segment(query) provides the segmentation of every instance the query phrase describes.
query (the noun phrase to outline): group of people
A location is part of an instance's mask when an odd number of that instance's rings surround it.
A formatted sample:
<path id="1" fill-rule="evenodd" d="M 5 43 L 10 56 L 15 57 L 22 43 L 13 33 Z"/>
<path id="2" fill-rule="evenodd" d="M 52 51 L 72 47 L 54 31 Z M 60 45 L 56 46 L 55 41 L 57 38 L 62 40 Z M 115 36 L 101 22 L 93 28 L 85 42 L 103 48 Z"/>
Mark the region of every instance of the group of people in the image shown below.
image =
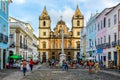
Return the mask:
<path id="1" fill-rule="evenodd" d="M 83 65 L 84 65 L 84 67 L 85 69 L 88 65 L 89 71 L 87 72 L 92 73 L 92 69 L 94 68 L 96 74 L 100 68 L 100 66 L 98 62 L 99 61 L 94 61 L 96 62 L 89 60 L 91 61 L 85 61 Z"/>
<path id="2" fill-rule="evenodd" d="M 27 69 L 27 61 L 24 59 L 21 65 L 22 67 L 24 77 L 25 76 Z M 32 59 L 29 61 L 29 66 L 32 73 L 34 63 Z"/>

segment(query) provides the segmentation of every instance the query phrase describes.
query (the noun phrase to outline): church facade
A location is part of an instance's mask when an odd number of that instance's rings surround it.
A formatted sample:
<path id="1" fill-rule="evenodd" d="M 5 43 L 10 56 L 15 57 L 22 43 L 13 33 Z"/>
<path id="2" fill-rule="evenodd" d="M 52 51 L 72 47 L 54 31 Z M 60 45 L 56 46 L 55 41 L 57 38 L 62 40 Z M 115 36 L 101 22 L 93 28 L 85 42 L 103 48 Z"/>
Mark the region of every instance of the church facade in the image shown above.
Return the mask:
<path id="1" fill-rule="evenodd" d="M 44 7 L 44 9 L 42 13 L 39 18 L 39 30 L 38 45 L 39 43 L 38 48 L 39 56 L 40 60 L 45 62 L 46 61 L 52 59 L 59 60 L 59 56 L 62 52 L 61 46 L 62 44 L 62 37 L 61 30 L 65 31 L 64 32 L 64 52 L 66 55 L 66 59 L 69 60 L 77 59 L 78 56 L 79 58 L 80 52 L 80 32 L 81 30 L 84 26 L 84 17 L 78 7 L 78 5 L 76 9 L 76 10 L 72 18 L 72 27 L 70 31 L 66 24 L 61 18 L 61 20 L 57 22 L 56 26 L 53 30 L 52 32 L 51 27 L 51 20 L 46 9 L 46 7 Z"/>

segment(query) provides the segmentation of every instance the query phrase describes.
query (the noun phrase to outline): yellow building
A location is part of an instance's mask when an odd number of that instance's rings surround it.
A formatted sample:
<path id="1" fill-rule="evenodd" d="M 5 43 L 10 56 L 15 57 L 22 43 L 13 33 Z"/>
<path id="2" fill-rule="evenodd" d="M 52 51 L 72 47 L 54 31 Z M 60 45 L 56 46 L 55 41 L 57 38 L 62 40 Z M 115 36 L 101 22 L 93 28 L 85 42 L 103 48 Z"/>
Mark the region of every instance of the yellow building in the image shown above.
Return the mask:
<path id="1" fill-rule="evenodd" d="M 38 41 L 39 47 L 38 45 L 39 58 L 42 60 L 40 61 L 45 61 L 51 59 L 59 59 L 59 55 L 61 54 L 61 43 L 62 45 L 61 29 L 65 30 L 64 31 L 64 52 L 66 55 L 66 59 L 70 60 L 75 59 L 76 59 L 76 57 L 80 52 L 80 32 L 81 30 L 84 26 L 84 17 L 77 6 L 76 10 L 72 18 L 72 27 L 71 32 L 63 20 L 58 21 L 56 26 L 52 32 L 51 29 L 51 20 L 46 9 L 46 7 L 44 7 L 44 9 L 42 13 L 39 18 L 39 36 Z"/>

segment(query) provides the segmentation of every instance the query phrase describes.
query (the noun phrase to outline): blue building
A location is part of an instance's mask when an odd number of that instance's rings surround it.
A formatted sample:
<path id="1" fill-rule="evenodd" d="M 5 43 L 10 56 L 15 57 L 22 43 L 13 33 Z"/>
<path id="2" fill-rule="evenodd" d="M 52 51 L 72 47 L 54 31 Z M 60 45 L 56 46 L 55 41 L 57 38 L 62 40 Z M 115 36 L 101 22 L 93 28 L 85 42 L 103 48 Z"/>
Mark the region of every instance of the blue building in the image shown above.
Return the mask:
<path id="1" fill-rule="evenodd" d="M 9 18 L 8 13 L 8 6 L 10 1 L 11 3 L 11 0 L 0 0 L 0 69 L 2 69 L 6 67 L 6 65 L 8 57 L 8 37 L 9 33 L 8 20 L 8 16 Z"/>
<path id="2" fill-rule="evenodd" d="M 86 42 L 87 42 L 86 46 L 87 44 L 86 49 L 86 57 L 92 57 L 96 59 L 96 52 L 97 54 L 96 45 L 96 37 L 97 29 L 96 18 L 98 15 L 98 13 L 96 13 L 93 17 L 92 14 L 86 26 L 86 32 L 87 30 L 86 37 Z"/>

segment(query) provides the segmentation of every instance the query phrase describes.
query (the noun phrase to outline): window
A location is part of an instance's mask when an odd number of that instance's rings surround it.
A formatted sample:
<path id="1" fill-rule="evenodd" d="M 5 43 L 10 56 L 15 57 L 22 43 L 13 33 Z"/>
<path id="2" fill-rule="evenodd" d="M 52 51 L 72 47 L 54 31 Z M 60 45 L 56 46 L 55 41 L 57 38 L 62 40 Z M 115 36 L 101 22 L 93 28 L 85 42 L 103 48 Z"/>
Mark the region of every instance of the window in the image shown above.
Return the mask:
<path id="1" fill-rule="evenodd" d="M 6 28 L 5 24 L 3 28 L 4 34 L 5 36 L 6 34 Z"/>
<path id="2" fill-rule="evenodd" d="M 104 29 L 106 26 L 106 18 L 104 18 Z"/>
<path id="3" fill-rule="evenodd" d="M 80 21 L 77 21 L 77 26 L 80 26 Z"/>
<path id="4" fill-rule="evenodd" d="M 81 35 L 80 34 L 80 32 L 77 32 L 77 36 Z"/>
<path id="5" fill-rule="evenodd" d="M 0 10 L 2 5 L 2 0 L 0 0 Z"/>
<path id="6" fill-rule="evenodd" d="M 118 40 L 117 39 L 116 33 L 114 33 L 114 41 Z"/>
<path id="7" fill-rule="evenodd" d="M 95 47 L 96 45 L 96 38 L 95 40 Z"/>
<path id="8" fill-rule="evenodd" d="M 22 36 L 20 36 L 20 48 L 22 48 Z"/>
<path id="9" fill-rule="evenodd" d="M 96 29 L 96 22 L 95 24 L 95 31 Z"/>
<path id="10" fill-rule="evenodd" d="M 43 42 L 43 48 L 46 48 L 46 42 Z"/>
<path id="11" fill-rule="evenodd" d="M 104 43 L 106 43 L 106 36 L 104 36 Z"/>
<path id="12" fill-rule="evenodd" d="M 68 48 L 72 47 L 71 46 L 71 42 L 69 40 L 68 44 Z"/>
<path id="13" fill-rule="evenodd" d="M 43 36 L 46 36 L 46 32 L 43 32 Z"/>
<path id="14" fill-rule="evenodd" d="M 108 19 L 108 27 L 110 27 L 110 19 Z"/>
<path id="15" fill-rule="evenodd" d="M 100 41 L 98 37 L 98 46 L 100 43 Z"/>
<path id="16" fill-rule="evenodd" d="M 111 42 L 111 38 L 109 34 L 108 41 L 109 39 L 109 44 Z"/>
<path id="17" fill-rule="evenodd" d="M 43 26 L 46 26 L 46 22 L 44 20 L 43 22 Z"/>
<path id="18" fill-rule="evenodd" d="M 102 43 L 102 36 L 101 38 L 101 45 Z"/>
<path id="19" fill-rule="evenodd" d="M 101 21 L 101 30 L 102 28 L 102 19 Z"/>
<path id="20" fill-rule="evenodd" d="M 98 21 L 98 32 L 100 28 L 99 23 Z"/>
<path id="21" fill-rule="evenodd" d="M 52 52 L 52 55 L 55 55 L 55 52 Z"/>
<path id="22" fill-rule="evenodd" d="M 14 34 L 10 34 L 10 44 L 12 44 L 14 40 Z"/>
<path id="23" fill-rule="evenodd" d="M 117 20 L 117 15 L 115 13 L 114 18 L 114 24 L 116 24 Z"/>
<path id="24" fill-rule="evenodd" d="M 77 48 L 80 48 L 80 42 L 78 41 L 75 43 L 77 44 Z"/>
<path id="25" fill-rule="evenodd" d="M 2 9 L 5 14 L 6 12 L 6 1 L 3 1 L 2 4 Z"/>
<path id="26" fill-rule="evenodd" d="M 111 60 L 111 52 L 108 52 L 108 60 Z"/>

